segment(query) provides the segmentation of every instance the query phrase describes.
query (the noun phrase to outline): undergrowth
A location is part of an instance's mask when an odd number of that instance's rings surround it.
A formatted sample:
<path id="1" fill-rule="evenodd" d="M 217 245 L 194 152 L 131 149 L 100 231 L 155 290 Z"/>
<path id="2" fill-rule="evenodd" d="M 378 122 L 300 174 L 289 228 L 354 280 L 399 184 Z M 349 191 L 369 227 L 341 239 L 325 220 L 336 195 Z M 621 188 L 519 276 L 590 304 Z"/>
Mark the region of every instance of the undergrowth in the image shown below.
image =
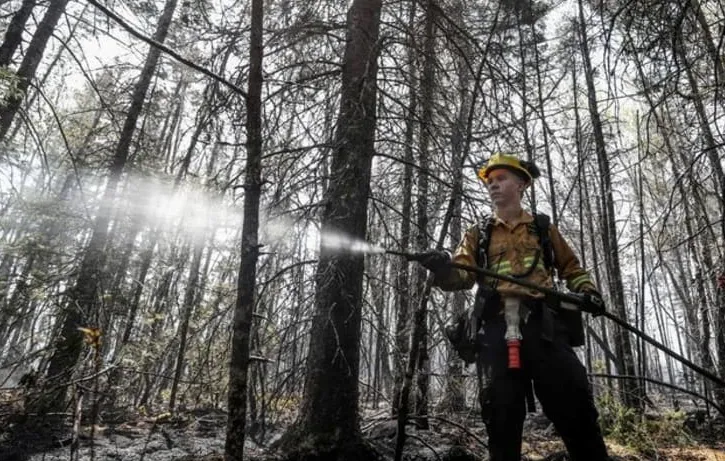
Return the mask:
<path id="1" fill-rule="evenodd" d="M 619 443 L 644 454 L 654 453 L 657 449 L 667 447 L 683 447 L 692 445 L 695 441 L 685 427 L 686 414 L 682 411 L 676 411 L 670 410 L 655 414 L 638 412 L 634 409 L 624 406 L 619 399 L 611 393 L 607 392 L 598 397 L 598 404 L 601 428 L 605 436 Z"/>

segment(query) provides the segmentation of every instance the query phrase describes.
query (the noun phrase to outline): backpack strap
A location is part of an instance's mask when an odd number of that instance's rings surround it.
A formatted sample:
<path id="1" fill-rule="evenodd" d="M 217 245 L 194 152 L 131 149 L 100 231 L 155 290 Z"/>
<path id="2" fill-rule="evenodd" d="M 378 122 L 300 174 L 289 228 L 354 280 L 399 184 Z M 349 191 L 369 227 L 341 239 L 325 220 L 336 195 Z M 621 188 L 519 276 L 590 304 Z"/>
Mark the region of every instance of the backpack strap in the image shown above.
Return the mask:
<path id="1" fill-rule="evenodd" d="M 494 217 L 490 215 L 485 215 L 483 219 L 478 223 L 479 237 L 478 241 L 477 264 L 478 266 L 484 268 L 488 268 L 488 249 L 490 242 L 491 236 L 495 222 Z"/>
<path id="2" fill-rule="evenodd" d="M 550 218 L 548 215 L 541 213 L 536 213 L 534 217 L 535 228 L 535 232 L 538 236 L 544 259 L 544 264 L 547 269 L 551 269 L 554 265 L 554 256 L 553 245 L 551 241 L 549 229 L 551 223 Z"/>
<path id="3" fill-rule="evenodd" d="M 574 311 L 560 310 L 554 315 L 550 309 L 544 309 L 544 315 L 550 317 L 553 315 L 564 325 L 568 336 L 567 340 L 570 346 L 574 347 L 578 347 L 585 344 L 585 337 L 581 310 Z M 536 225 L 540 231 L 539 236 L 544 257 L 545 266 L 549 269 L 553 268 L 554 260 L 554 251 L 549 232 L 550 224 L 550 218 L 546 215 L 537 213 L 535 217 Z M 553 339 L 553 324 L 548 333 Z"/>

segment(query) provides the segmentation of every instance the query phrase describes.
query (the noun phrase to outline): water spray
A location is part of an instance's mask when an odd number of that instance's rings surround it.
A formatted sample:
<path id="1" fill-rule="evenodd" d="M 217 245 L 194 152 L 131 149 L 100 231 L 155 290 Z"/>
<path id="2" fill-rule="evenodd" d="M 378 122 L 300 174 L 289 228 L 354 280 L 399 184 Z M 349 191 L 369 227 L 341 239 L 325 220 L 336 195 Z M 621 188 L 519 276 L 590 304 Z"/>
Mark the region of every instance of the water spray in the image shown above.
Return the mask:
<path id="1" fill-rule="evenodd" d="M 321 246 L 328 250 L 332 250 L 344 253 L 369 254 L 381 254 L 386 253 L 385 248 L 375 244 L 363 240 L 357 239 L 341 233 L 329 231 L 326 231 L 321 234 Z"/>

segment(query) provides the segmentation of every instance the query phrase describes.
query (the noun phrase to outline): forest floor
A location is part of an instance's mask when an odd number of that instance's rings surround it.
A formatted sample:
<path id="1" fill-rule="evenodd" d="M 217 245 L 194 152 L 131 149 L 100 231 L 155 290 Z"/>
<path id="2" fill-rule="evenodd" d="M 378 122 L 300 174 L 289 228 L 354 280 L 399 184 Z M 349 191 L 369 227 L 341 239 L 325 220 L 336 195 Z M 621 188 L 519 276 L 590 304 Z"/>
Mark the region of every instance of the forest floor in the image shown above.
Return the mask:
<path id="1" fill-rule="evenodd" d="M 73 448 L 73 426 L 69 415 L 35 421 L 22 418 L 0 407 L 0 461 L 59 461 L 64 460 L 134 461 L 223 461 L 226 413 L 218 410 L 190 411 L 173 416 L 166 414 L 153 416 L 136 414 L 102 418 L 93 428 L 82 424 L 77 432 L 77 448 Z M 725 461 L 725 424 L 721 421 L 703 420 L 700 413 L 697 425 L 691 419 L 679 418 L 677 424 L 650 424 L 645 428 L 630 427 L 615 437 L 607 437 L 607 444 L 614 461 Z M 448 413 L 431 416 L 428 430 L 409 426 L 404 459 L 408 461 L 428 461 L 485 460 L 487 451 L 485 430 L 476 411 L 464 413 Z M 563 446 L 551 425 L 542 414 L 531 414 L 527 418 L 524 434 L 524 461 L 567 461 Z M 363 416 L 362 427 L 365 439 L 380 453 L 383 460 L 393 460 L 396 424 L 389 416 L 389 410 L 367 410 Z M 246 442 L 246 460 L 275 461 L 281 459 L 270 447 L 281 435 L 290 419 L 284 418 Z M 630 436 L 628 444 L 619 442 L 624 434 Z M 630 437 L 639 431 L 640 438 Z"/>

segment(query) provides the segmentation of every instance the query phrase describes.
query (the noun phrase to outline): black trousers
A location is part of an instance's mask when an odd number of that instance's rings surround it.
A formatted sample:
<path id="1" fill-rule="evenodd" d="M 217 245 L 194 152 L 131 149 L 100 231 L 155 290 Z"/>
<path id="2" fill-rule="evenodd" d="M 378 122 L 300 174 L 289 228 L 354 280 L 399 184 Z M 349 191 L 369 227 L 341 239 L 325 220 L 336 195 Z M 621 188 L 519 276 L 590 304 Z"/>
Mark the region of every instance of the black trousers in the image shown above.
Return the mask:
<path id="1" fill-rule="evenodd" d="M 566 331 L 555 319 L 553 340 L 541 339 L 541 308 L 531 313 L 527 323 L 522 326 L 521 370 L 509 370 L 505 332 L 505 322 L 502 315 L 485 322 L 482 354 L 481 358 L 489 376 L 482 409 L 488 432 L 490 456 L 490 461 L 520 461 L 523 425 L 526 413 L 526 394 L 531 384 L 545 414 L 552 422 L 562 438 L 573 461 L 605 461 L 609 459 L 598 422 L 598 413 L 595 407 L 585 368 L 567 342 Z"/>

